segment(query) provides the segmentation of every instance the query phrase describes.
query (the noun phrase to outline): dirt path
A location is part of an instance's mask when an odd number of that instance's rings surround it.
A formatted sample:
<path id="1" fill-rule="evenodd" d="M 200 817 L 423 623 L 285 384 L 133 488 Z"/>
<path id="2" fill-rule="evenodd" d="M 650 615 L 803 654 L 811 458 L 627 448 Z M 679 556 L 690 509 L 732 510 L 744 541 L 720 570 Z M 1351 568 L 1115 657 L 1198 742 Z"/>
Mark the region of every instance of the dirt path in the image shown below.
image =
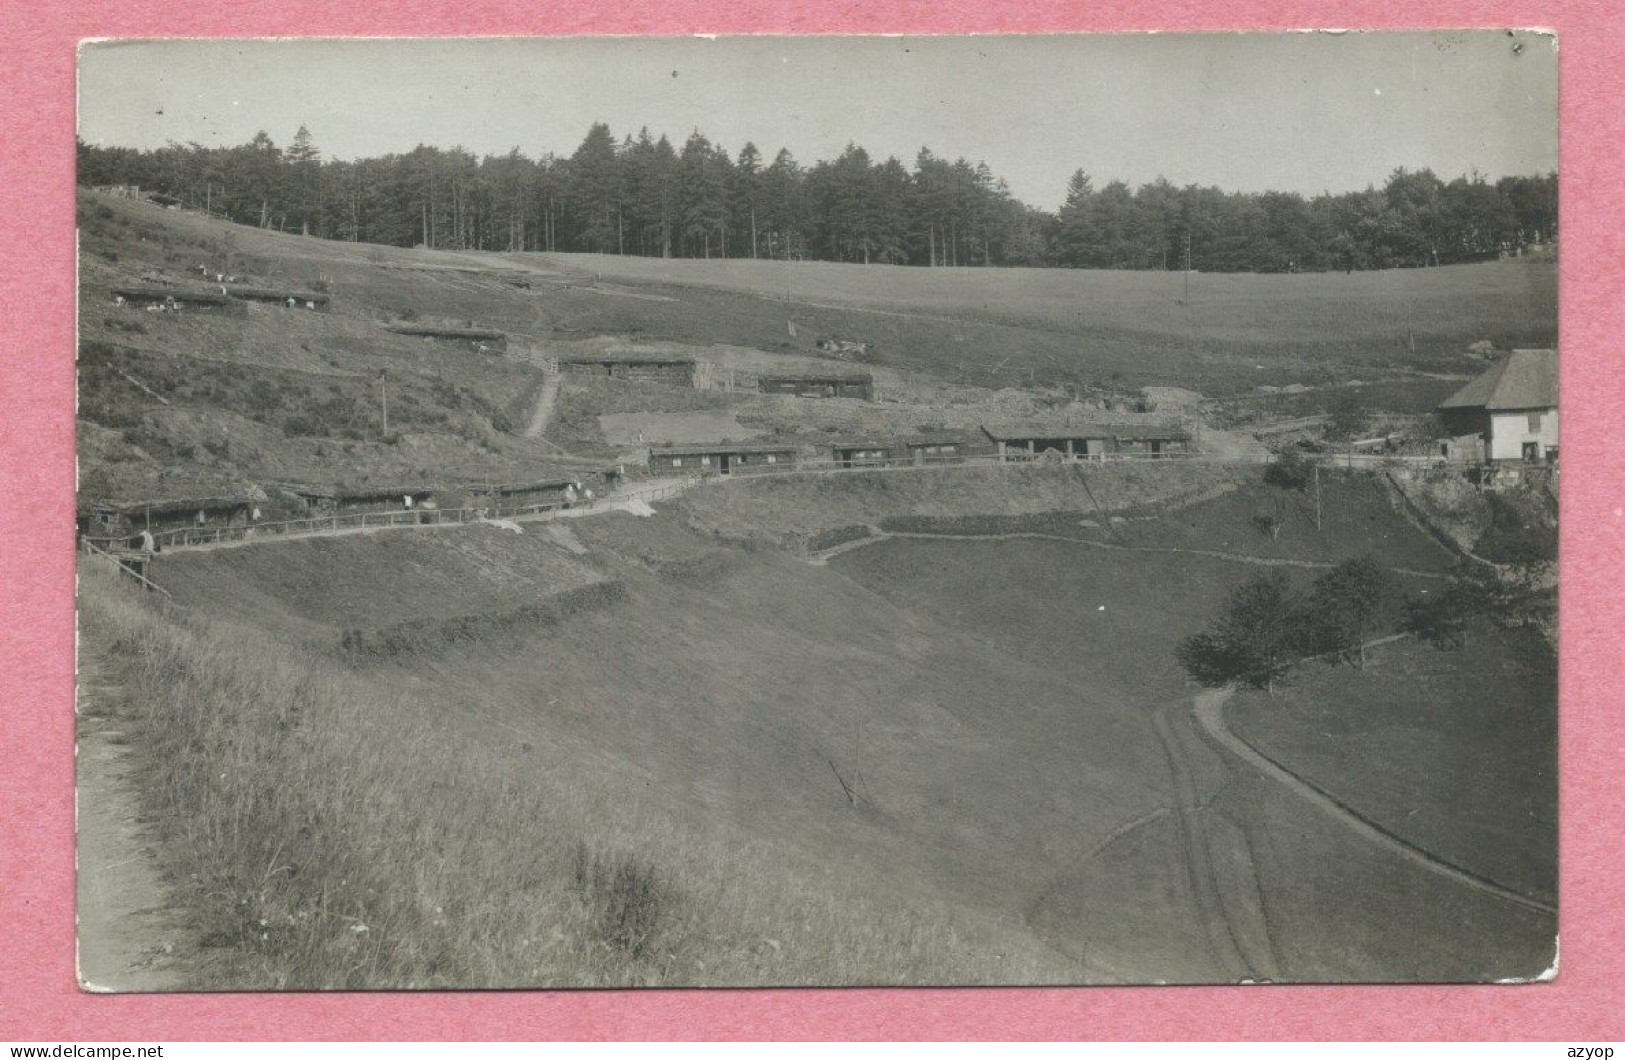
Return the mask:
<path id="1" fill-rule="evenodd" d="M 1177 706 L 1170 703 L 1153 715 L 1153 727 L 1166 755 L 1173 781 L 1178 827 L 1191 890 L 1212 958 L 1233 982 L 1281 979 L 1249 854 L 1240 860 L 1208 821 L 1214 792 L 1203 799 L 1192 754 L 1201 753 L 1200 741 Z"/>
<path id="2" fill-rule="evenodd" d="M 560 376 L 556 373 L 549 373 L 545 377 L 529 422 L 524 430 L 524 436 L 528 438 L 540 438 L 545 432 L 553 415 L 560 389 Z"/>
<path id="3" fill-rule="evenodd" d="M 112 705 L 117 695 L 103 677 L 103 664 L 93 649 L 82 648 L 79 659 L 76 762 L 76 861 L 78 976 L 82 989 L 95 992 L 155 992 L 188 989 L 181 953 L 191 952 L 193 942 L 162 880 L 153 837 L 138 815 L 131 756 Z"/>
<path id="4" fill-rule="evenodd" d="M 1269 758 L 1230 730 L 1224 718 L 1224 705 L 1233 693 L 1233 688 L 1207 690 L 1195 696 L 1194 715 L 1204 732 L 1219 745 L 1262 773 L 1279 782 L 1341 824 L 1418 867 L 1473 889 L 1539 912 L 1556 915 L 1555 905 L 1528 896 L 1452 864 L 1394 834 L 1339 800 L 1335 796 Z"/>

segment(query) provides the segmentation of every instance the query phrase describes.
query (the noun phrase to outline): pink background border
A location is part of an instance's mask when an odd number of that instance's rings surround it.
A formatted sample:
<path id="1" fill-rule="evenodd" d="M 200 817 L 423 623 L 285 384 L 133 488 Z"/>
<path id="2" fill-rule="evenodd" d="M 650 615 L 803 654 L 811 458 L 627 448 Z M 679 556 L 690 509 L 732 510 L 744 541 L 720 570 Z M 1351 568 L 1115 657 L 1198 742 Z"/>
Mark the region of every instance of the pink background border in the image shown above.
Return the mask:
<path id="1" fill-rule="evenodd" d="M 8 555 L 0 661 L 6 694 L 0 705 L 0 1039 L 357 1039 L 681 1037 L 1360 1038 L 1535 1038 L 1588 1041 L 1625 1039 L 1625 902 L 1621 682 L 1625 529 L 1618 424 L 1625 420 L 1625 387 L 1615 365 L 1625 332 L 1622 146 L 1625 142 L 1625 21 L 1608 0 L 1532 3 L 1473 0 L 1367 0 L 1328 6 L 1305 0 L 1179 0 L 1140 9 L 1128 2 L 993 4 L 986 0 L 878 1 L 821 5 L 793 0 L 670 0 L 597 11 L 589 3 L 477 0 L 454 6 L 423 0 L 388 5 L 341 0 L 240 0 L 228 5 L 119 1 L 76 6 L 14 0 L 0 9 L 0 98 L 6 102 L 0 152 L 0 304 L 7 307 L 4 416 L 0 420 L 0 534 Z M 1561 287 L 1565 449 L 1562 647 L 1562 971 L 1556 983 L 1517 987 L 1316 987 L 570 993 L 108 997 L 79 994 L 73 975 L 72 794 L 73 179 L 75 41 L 90 36 L 396 35 L 762 32 L 1044 32 L 1161 29 L 1550 26 L 1561 36 L 1563 262 Z"/>

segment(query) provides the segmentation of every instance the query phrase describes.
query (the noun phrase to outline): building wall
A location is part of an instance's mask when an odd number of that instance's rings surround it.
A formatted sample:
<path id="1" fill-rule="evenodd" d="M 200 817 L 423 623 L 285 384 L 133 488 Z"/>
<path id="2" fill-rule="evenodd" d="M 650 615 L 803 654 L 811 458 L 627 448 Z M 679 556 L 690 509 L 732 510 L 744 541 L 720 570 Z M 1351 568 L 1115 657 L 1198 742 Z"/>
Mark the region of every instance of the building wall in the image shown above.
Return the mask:
<path id="1" fill-rule="evenodd" d="M 600 362 L 563 362 L 560 367 L 573 373 L 596 375 L 691 388 L 696 385 L 695 365 L 691 363 L 665 363 L 604 361 Z"/>
<path id="2" fill-rule="evenodd" d="M 650 455 L 649 466 L 654 471 L 670 471 L 681 474 L 706 473 L 721 473 L 721 453 L 672 455 L 655 452 Z M 729 454 L 730 472 L 763 472 L 795 465 L 795 457 L 792 451 L 769 453 Z"/>
<path id="3" fill-rule="evenodd" d="M 764 378 L 759 381 L 759 391 L 766 393 L 789 394 L 806 398 L 839 397 L 872 400 L 873 393 L 872 381 L 860 381 L 829 379 L 778 379 Z"/>
<path id="4" fill-rule="evenodd" d="M 946 442 L 921 445 L 911 445 L 909 449 L 911 457 L 916 464 L 945 463 L 957 462 L 965 457 L 966 447 L 961 443 Z"/>
<path id="5" fill-rule="evenodd" d="M 694 365 L 685 363 L 669 364 L 628 363 L 614 365 L 610 374 L 615 377 L 674 386 L 690 387 L 694 385 Z"/>
<path id="6" fill-rule="evenodd" d="M 325 510 L 339 514 L 376 513 L 407 511 L 403 498 L 408 495 L 404 492 L 376 498 L 355 498 L 339 497 Z M 432 494 L 421 492 L 413 495 L 412 510 L 416 510 L 426 501 L 432 499 Z"/>
<path id="7" fill-rule="evenodd" d="M 1558 410 L 1553 408 L 1523 412 L 1495 412 L 1490 415 L 1488 458 L 1493 461 L 1522 461 L 1524 443 L 1534 443 L 1538 446 L 1537 459 L 1544 460 L 1548 449 L 1558 447 Z"/>

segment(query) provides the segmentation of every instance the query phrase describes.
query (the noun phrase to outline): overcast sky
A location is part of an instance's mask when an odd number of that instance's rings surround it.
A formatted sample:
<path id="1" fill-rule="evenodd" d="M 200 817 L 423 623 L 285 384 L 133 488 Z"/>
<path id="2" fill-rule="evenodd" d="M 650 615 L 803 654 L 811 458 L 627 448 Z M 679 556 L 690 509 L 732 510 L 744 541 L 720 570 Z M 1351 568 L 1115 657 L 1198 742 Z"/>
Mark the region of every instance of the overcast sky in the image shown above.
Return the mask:
<path id="1" fill-rule="evenodd" d="M 1447 179 L 1476 169 L 1490 178 L 1556 169 L 1557 49 L 1547 37 L 1487 32 L 890 38 L 788 37 L 398 41 L 150 41 L 87 45 L 80 55 L 80 136 L 91 143 L 142 147 L 193 141 L 212 146 L 242 143 L 262 129 L 284 146 L 303 123 L 327 157 L 350 158 L 405 151 L 420 143 L 488 153 L 571 154 L 593 121 L 607 121 L 618 138 L 645 126 L 680 143 L 696 127 L 734 153 L 753 140 L 768 159 L 783 145 L 804 163 L 835 156 L 849 141 L 910 164 L 922 144 L 940 155 L 986 161 L 1020 199 L 1048 209 L 1060 204 L 1070 172 L 1082 167 L 1100 186 L 1112 179 L 1212 184 L 1231 190 L 1344 191 L 1381 183 L 1394 167 L 1431 168 Z"/>

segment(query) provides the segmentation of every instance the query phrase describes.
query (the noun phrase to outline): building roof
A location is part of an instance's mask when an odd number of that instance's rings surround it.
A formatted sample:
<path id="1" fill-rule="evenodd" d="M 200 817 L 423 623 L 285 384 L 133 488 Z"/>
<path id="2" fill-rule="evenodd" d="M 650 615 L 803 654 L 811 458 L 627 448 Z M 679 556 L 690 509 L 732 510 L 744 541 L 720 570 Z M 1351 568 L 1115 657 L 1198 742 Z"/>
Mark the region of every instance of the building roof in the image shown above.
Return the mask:
<path id="1" fill-rule="evenodd" d="M 247 496 L 216 496 L 192 498 L 169 498 L 135 501 L 117 501 L 99 500 L 77 503 L 76 509 L 77 514 L 106 511 L 129 515 L 145 513 L 162 514 L 181 511 L 216 510 L 224 508 L 245 507 L 255 502 Z"/>
<path id="2" fill-rule="evenodd" d="M 1121 440 L 1188 440 L 1190 432 L 1178 422 L 1155 417 L 1121 418 L 1091 418 L 1087 419 L 1059 420 L 1041 420 L 983 425 L 983 432 L 996 441 L 1039 439 L 1056 439 L 1115 438 Z"/>
<path id="3" fill-rule="evenodd" d="M 406 324 L 393 324 L 387 326 L 385 330 L 398 334 L 417 337 L 481 340 L 500 340 L 506 337 L 503 332 L 489 329 L 466 327 L 446 327 Z"/>
<path id="4" fill-rule="evenodd" d="M 113 293 L 129 300 L 162 300 L 169 296 L 179 301 L 187 301 L 201 304 L 218 305 L 229 305 L 229 299 L 224 295 L 217 292 L 203 291 L 179 288 L 139 287 L 122 287 L 113 289 Z"/>
<path id="5" fill-rule="evenodd" d="M 576 485 L 576 480 L 566 479 L 558 479 L 521 483 L 465 484 L 460 489 L 473 494 L 493 494 L 504 495 L 525 492 L 535 492 L 547 490 L 563 490 L 567 487 Z"/>
<path id="6" fill-rule="evenodd" d="M 791 443 L 716 442 L 718 443 L 659 446 L 650 447 L 650 455 L 667 456 L 697 456 L 727 454 L 785 453 L 795 451 L 797 447 Z"/>
<path id="7" fill-rule="evenodd" d="M 336 487 L 338 486 L 280 483 L 279 487 L 299 497 L 345 501 L 373 500 L 422 494 L 432 494 L 436 487 L 421 485 Z"/>
<path id="8" fill-rule="evenodd" d="M 865 437 L 833 438 L 828 443 L 832 448 L 843 449 L 885 449 L 950 444 L 961 445 L 966 443 L 967 439 L 963 434 L 951 433 L 918 433 L 887 438 Z"/>
<path id="9" fill-rule="evenodd" d="M 676 354 L 664 354 L 639 351 L 637 352 L 594 352 L 558 357 L 559 364 L 640 364 L 663 365 L 695 365 L 695 359 L 691 356 Z"/>
<path id="10" fill-rule="evenodd" d="M 1141 388 L 1141 395 L 1148 400 L 1161 404 L 1177 405 L 1186 404 L 1193 405 L 1201 403 L 1204 399 L 1201 393 L 1184 388 L 1172 386 L 1148 386 Z"/>
<path id="11" fill-rule="evenodd" d="M 832 369 L 812 371 L 780 371 L 760 374 L 759 379 L 764 382 L 873 382 L 871 373 Z"/>
<path id="12" fill-rule="evenodd" d="M 245 285 L 228 285 L 226 289 L 228 293 L 236 297 L 261 300 L 274 300 L 281 301 L 291 298 L 303 302 L 312 302 L 318 304 L 327 304 L 331 300 L 328 294 L 318 292 L 268 288 Z"/>
<path id="13" fill-rule="evenodd" d="M 1557 352 L 1552 349 L 1515 349 L 1502 361 L 1462 388 L 1440 405 L 1439 409 L 1459 409 L 1512 410 L 1557 407 Z"/>

